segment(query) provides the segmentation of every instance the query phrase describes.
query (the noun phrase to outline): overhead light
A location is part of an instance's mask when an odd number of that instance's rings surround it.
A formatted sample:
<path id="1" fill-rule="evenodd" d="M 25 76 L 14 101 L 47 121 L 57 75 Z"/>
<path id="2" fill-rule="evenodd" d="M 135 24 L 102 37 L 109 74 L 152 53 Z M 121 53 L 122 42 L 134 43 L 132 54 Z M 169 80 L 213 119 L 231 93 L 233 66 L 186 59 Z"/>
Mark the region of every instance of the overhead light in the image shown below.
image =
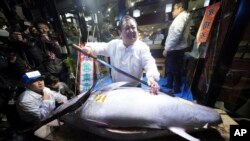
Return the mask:
<path id="1" fill-rule="evenodd" d="M 67 22 L 71 22 L 71 19 L 69 18 L 66 19 Z"/>
<path id="2" fill-rule="evenodd" d="M 134 11 L 133 9 L 133 17 L 140 17 L 140 10 L 139 9 L 135 9 Z"/>
<path id="3" fill-rule="evenodd" d="M 116 21 L 116 25 L 119 26 L 120 21 L 118 21 L 120 20 Z"/>
<path id="4" fill-rule="evenodd" d="M 98 21 L 97 14 L 95 12 L 94 17 L 94 23 L 96 23 L 97 25 Z"/>
<path id="5" fill-rule="evenodd" d="M 208 6 L 210 2 L 210 0 L 205 0 L 204 3 L 204 7 Z"/>
<path id="6" fill-rule="evenodd" d="M 70 13 L 67 13 L 65 14 L 66 18 L 71 17 L 75 16 L 74 15 Z"/>
<path id="7" fill-rule="evenodd" d="M 93 19 L 89 16 L 86 16 L 85 19 L 85 21 L 89 21 Z"/>
<path id="8" fill-rule="evenodd" d="M 168 4 L 166 4 L 165 14 L 166 13 L 168 13 L 172 11 L 172 3 Z"/>

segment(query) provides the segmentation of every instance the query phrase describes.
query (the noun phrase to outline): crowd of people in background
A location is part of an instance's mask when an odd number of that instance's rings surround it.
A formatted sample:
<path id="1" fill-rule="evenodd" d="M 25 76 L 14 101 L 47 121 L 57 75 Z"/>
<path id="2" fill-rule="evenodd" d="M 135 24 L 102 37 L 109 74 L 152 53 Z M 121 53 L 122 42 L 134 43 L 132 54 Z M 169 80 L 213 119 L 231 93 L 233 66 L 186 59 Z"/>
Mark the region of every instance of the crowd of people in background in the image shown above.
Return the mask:
<path id="1" fill-rule="evenodd" d="M 46 87 L 50 88 L 51 90 L 55 91 L 64 95 L 69 99 L 73 97 L 77 91 L 75 85 L 77 84 L 70 84 L 76 82 L 70 80 L 76 78 L 72 75 L 72 68 L 69 68 L 68 59 L 69 57 L 74 61 L 73 64 L 76 64 L 77 56 L 77 52 L 69 48 L 70 54 L 63 52 L 61 44 L 53 29 L 49 23 L 45 21 L 38 21 L 33 23 L 29 21 L 20 21 L 13 26 L 10 26 L 0 32 L 0 79 L 0 121 L 2 117 L 5 118 L 5 114 L 8 112 L 8 108 L 5 108 L 12 104 L 14 105 L 16 101 L 19 96 L 26 88 L 25 84 L 23 84 L 21 80 L 23 75 L 26 73 L 34 71 L 38 71 L 45 77 L 44 82 Z M 67 42 L 67 44 L 80 43 L 80 31 L 76 26 L 64 24 L 63 27 Z M 112 39 L 119 38 L 117 33 L 113 29 L 108 28 L 106 32 L 104 29 L 100 33 L 102 38 L 98 40 L 107 42 Z M 92 31 L 89 32 L 89 38 L 94 35 L 95 40 L 91 39 L 91 41 L 97 41 L 97 36 L 97 34 L 91 33 Z M 107 40 L 103 39 L 107 37 Z M 73 72 L 74 75 L 77 72 Z M 2 30 L 2 24 L 1 27 Z"/>
<path id="2" fill-rule="evenodd" d="M 14 113 L 16 109 L 16 103 L 21 94 L 29 89 L 28 85 L 22 82 L 22 77 L 27 73 L 35 71 L 39 71 L 47 79 L 44 79 L 46 88 L 50 89 L 56 93 L 59 93 L 65 95 L 64 97 L 69 99 L 74 96 L 73 87 L 68 87 L 68 81 L 71 73 L 65 64 L 65 60 L 66 58 L 62 51 L 62 47 L 57 38 L 51 29 L 49 23 L 41 21 L 33 23 L 26 21 L 22 21 L 21 23 L 17 23 L 14 27 L 8 29 L 9 35 L 7 38 L 4 34 L 3 41 L 1 34 L 0 46 L 0 89 L 1 87 L 0 96 L 0 120 L 5 120 L 7 115 L 7 119 L 11 126 L 15 126 L 17 119 Z"/>

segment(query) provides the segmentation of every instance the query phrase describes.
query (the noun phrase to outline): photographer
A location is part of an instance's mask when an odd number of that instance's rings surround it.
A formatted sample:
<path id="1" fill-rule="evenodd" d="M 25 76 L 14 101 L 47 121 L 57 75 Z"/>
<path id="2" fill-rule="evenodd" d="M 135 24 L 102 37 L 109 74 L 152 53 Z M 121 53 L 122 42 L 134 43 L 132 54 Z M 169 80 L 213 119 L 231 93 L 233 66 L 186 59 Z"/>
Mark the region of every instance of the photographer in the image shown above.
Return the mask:
<path id="1" fill-rule="evenodd" d="M 8 70 L 7 72 L 10 77 L 18 81 L 20 80 L 22 74 L 28 71 L 32 68 L 35 67 L 34 57 L 32 55 L 29 50 L 29 46 L 26 44 L 27 40 L 23 35 L 23 31 L 18 24 L 12 31 L 10 34 L 9 38 L 8 49 L 9 47 L 8 56 Z"/>
<path id="2" fill-rule="evenodd" d="M 65 79 L 65 76 L 63 76 L 63 67 L 65 67 L 61 59 L 62 59 L 61 47 L 57 40 L 56 41 L 55 37 L 51 36 L 49 27 L 46 23 L 40 22 L 39 22 L 36 27 L 37 27 L 39 34 L 39 38 L 38 45 L 39 47 L 42 51 L 43 59 L 44 73 L 46 73 L 48 75 L 52 75 L 56 76 L 61 79 L 59 80 Z"/>
<path id="3" fill-rule="evenodd" d="M 26 21 L 22 22 L 18 24 L 17 23 L 13 30 L 11 39 L 12 39 L 16 41 L 22 42 L 28 45 L 29 46 L 34 46 L 37 40 L 38 34 L 31 30 L 32 29 L 34 29 L 34 27 L 30 22 Z"/>
<path id="4" fill-rule="evenodd" d="M 12 28 L 12 32 L 10 33 L 9 42 L 8 44 L 10 49 L 9 56 L 9 70 L 8 72 L 11 77 L 19 81 L 21 77 L 21 73 L 22 74 L 28 71 L 37 69 L 38 70 L 43 71 L 44 69 L 43 64 L 44 58 L 43 60 L 42 50 L 39 48 L 38 43 L 38 34 L 36 33 L 30 32 L 29 28 L 33 27 L 35 26 L 30 25 L 26 25 L 22 23 L 18 23 L 20 24 L 16 24 L 16 26 Z"/>

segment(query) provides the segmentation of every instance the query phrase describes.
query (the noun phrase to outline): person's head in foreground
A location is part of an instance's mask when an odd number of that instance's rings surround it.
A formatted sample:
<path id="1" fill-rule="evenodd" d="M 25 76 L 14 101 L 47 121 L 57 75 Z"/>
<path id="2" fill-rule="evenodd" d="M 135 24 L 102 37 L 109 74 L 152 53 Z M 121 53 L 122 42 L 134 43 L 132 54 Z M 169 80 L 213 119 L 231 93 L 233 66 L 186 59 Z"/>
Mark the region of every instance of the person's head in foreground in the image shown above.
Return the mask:
<path id="1" fill-rule="evenodd" d="M 45 86 L 44 81 L 44 75 L 43 77 L 39 71 L 32 71 L 30 72 L 25 73 L 22 77 L 22 81 L 26 88 L 27 88 L 38 93 L 42 93 Z"/>

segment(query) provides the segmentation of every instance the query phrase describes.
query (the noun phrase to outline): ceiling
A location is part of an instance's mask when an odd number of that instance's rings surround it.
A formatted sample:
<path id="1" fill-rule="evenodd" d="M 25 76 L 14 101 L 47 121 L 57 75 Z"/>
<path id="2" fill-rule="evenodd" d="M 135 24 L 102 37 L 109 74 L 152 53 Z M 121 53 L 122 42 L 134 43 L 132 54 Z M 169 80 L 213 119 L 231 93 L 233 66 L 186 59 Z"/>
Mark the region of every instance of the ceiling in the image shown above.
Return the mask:
<path id="1" fill-rule="evenodd" d="M 118 4 L 122 2 L 123 1 L 125 1 L 125 7 L 126 13 L 132 14 L 133 9 L 138 9 L 141 11 L 141 15 L 152 14 L 152 13 L 161 12 L 165 12 L 165 10 L 166 4 L 170 3 L 174 3 L 176 0 L 56 0 L 56 2 L 58 9 L 59 13 L 63 13 L 72 12 L 72 14 L 75 10 L 76 5 L 78 5 L 80 1 L 82 2 L 83 8 L 87 14 L 100 12 L 104 17 L 108 14 L 107 12 L 110 7 L 111 11 L 116 12 L 116 17 L 120 9 Z M 203 7 L 204 1 L 206 0 L 187 0 L 189 4 L 188 5 L 188 10 L 196 9 L 199 8 Z"/>
<path id="2" fill-rule="evenodd" d="M 98 16 L 100 23 L 104 20 L 109 20 L 110 22 L 115 24 L 118 15 L 122 8 L 120 7 L 121 1 L 123 1 L 125 5 L 124 7 L 125 9 L 126 14 L 132 15 L 133 14 L 133 10 L 138 9 L 140 10 L 141 16 L 142 17 L 148 15 L 156 15 L 157 17 L 157 13 L 165 13 L 165 8 L 167 3 L 173 3 L 175 0 L 81 0 L 85 14 L 85 16 L 93 16 L 93 14 L 99 15 Z M 76 7 L 72 0 L 56 0 L 56 2 L 58 9 L 59 13 L 64 13 L 69 12 L 74 13 Z M 147 32 L 151 31 L 155 31 L 159 28 L 166 28 L 167 24 L 165 19 L 162 23 L 148 24 L 139 26 L 140 30 Z M 196 9 L 202 7 L 203 7 L 204 0 L 189 0 L 189 4 L 188 7 L 189 11 L 195 8 Z M 171 21 L 171 14 L 168 14 L 170 18 Z"/>

